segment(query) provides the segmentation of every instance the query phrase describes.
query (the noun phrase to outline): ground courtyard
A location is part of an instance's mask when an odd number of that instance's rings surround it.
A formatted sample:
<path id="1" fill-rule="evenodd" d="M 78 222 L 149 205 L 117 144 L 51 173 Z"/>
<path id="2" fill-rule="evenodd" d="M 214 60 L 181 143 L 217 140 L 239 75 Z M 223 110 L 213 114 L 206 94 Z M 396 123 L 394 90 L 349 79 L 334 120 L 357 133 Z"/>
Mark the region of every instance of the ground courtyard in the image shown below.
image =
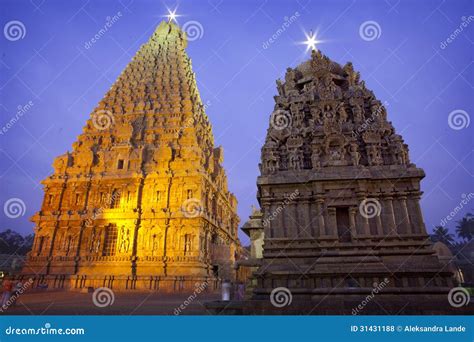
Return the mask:
<path id="1" fill-rule="evenodd" d="M 36 292 L 37 291 L 23 294 L 19 297 L 14 305 L 9 307 L 2 314 L 15 315 L 177 315 L 181 314 L 186 315 L 201 315 L 210 314 L 203 305 L 205 302 L 220 299 L 218 294 L 201 293 L 196 295 L 190 294 L 167 294 L 152 292 L 114 292 L 114 299 L 111 305 L 100 307 L 94 304 L 93 297 L 93 293 L 86 293 L 71 291 L 52 291 Z"/>

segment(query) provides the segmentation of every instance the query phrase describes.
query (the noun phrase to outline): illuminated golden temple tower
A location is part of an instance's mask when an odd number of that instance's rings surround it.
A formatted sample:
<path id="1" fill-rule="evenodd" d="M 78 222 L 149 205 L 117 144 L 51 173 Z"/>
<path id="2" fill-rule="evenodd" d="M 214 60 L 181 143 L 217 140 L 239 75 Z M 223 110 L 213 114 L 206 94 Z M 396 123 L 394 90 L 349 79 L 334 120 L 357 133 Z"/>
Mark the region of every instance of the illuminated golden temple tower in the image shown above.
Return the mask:
<path id="1" fill-rule="evenodd" d="M 53 174 L 43 181 L 45 195 L 41 210 L 31 218 L 35 225 L 35 241 L 23 271 L 24 276 L 35 274 L 36 284 L 47 283 L 50 288 L 77 288 L 107 286 L 116 289 L 145 289 L 171 291 L 193 288 L 197 282 L 209 281 L 209 286 L 218 286 L 219 279 L 231 278 L 235 255 L 240 247 L 237 234 L 239 220 L 236 213 L 237 201 L 233 194 L 228 191 L 226 175 L 222 167 L 223 151 L 221 147 L 215 148 L 210 124 L 198 91 L 190 60 L 185 51 L 187 43 L 185 34 L 173 23 L 162 22 L 147 43 L 143 45 L 93 112 L 77 141 L 73 145 L 73 150 L 55 159 Z"/>

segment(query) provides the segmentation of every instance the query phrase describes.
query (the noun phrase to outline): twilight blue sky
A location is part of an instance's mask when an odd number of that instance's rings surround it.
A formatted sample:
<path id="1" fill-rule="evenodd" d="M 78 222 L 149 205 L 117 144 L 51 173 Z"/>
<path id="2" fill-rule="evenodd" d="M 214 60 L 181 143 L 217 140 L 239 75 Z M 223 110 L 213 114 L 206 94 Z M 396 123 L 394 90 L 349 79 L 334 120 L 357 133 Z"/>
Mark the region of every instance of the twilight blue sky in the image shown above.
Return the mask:
<path id="1" fill-rule="evenodd" d="M 256 204 L 256 182 L 260 152 L 276 92 L 275 82 L 289 66 L 294 66 L 310 56 L 298 42 L 305 40 L 304 32 L 313 29 L 324 42 L 318 47 L 330 58 L 341 63 L 352 61 L 362 78 L 379 99 L 388 103 L 388 117 L 410 146 L 411 159 L 428 174 L 421 184 L 424 192 L 422 207 L 429 232 L 461 202 L 463 194 L 473 192 L 473 123 L 464 128 L 474 113 L 473 89 L 474 21 L 474 2 L 467 0 L 438 1 L 380 0 L 369 1 L 331 0 L 264 1 L 260 0 L 179 1 L 180 25 L 196 20 L 202 27 L 202 37 L 189 43 L 188 48 L 203 101 L 207 103 L 216 143 L 223 146 L 229 185 L 239 200 L 239 214 L 243 223 L 248 216 L 251 204 Z M 99 1 L 77 0 L 0 0 L 0 24 L 3 29 L 0 38 L 0 131 L 0 230 L 11 228 L 29 234 L 34 226 L 27 219 L 39 209 L 42 198 L 41 180 L 51 173 L 53 158 L 70 149 L 90 113 L 140 46 L 147 40 L 166 12 L 166 7 L 175 8 L 178 2 L 143 0 Z M 20 198 L 25 204 L 24 216 L 9 218 L 3 208 L 10 198 Z M 122 15 L 103 36 L 87 50 L 84 45 L 119 11 Z M 359 29 L 366 21 L 375 21 L 380 29 L 374 40 L 363 40 Z M 14 20 L 20 21 L 25 29 L 23 38 L 8 33 L 4 26 Z M 20 107 L 31 101 L 32 105 L 13 126 L 6 126 Z M 262 47 L 292 15 L 297 17 L 269 46 Z M 455 221 L 474 208 L 473 201 L 455 216 Z M 455 110 L 453 116 L 462 119 L 449 125 L 448 115 Z M 449 44 L 442 44 L 451 34 L 454 38 Z M 446 225 L 454 231 L 453 222 Z"/>

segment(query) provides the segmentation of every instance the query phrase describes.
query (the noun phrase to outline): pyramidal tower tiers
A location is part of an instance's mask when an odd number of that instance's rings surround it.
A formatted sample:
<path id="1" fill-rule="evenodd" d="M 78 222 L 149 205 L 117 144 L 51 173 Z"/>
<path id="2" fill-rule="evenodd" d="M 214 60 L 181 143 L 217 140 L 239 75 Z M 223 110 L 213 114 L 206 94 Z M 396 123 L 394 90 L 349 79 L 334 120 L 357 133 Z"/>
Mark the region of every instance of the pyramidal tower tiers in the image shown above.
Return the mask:
<path id="1" fill-rule="evenodd" d="M 174 291 L 194 287 L 197 282 L 207 282 L 217 287 L 218 280 L 232 277 L 232 264 L 240 246 L 237 235 L 238 219 L 236 213 L 237 199 L 228 191 L 226 175 L 221 165 L 223 161 L 223 149 L 214 145 L 212 131 L 198 91 L 190 60 L 185 51 L 186 43 L 185 33 L 172 23 L 162 22 L 147 43 L 143 45 L 93 112 L 77 141 L 73 145 L 73 150 L 55 159 L 53 174 L 43 181 L 45 194 L 41 210 L 31 219 L 35 224 L 34 244 L 23 270 L 24 276 L 33 274 L 37 284 L 45 283 L 54 288 L 76 288 L 106 286 L 116 289 L 156 289 Z"/>

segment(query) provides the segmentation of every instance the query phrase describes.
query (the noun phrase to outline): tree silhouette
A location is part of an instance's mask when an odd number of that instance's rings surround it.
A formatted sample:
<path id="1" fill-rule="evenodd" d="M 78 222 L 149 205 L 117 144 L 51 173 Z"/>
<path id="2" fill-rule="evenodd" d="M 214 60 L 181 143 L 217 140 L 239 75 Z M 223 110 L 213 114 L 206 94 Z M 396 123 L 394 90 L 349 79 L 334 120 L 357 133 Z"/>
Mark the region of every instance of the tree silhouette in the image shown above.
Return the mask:
<path id="1" fill-rule="evenodd" d="M 451 233 L 450 234 L 448 229 L 441 226 L 436 226 L 432 235 L 432 236 L 436 242 L 437 241 L 444 243 L 448 246 L 452 246 L 454 242 L 454 239 L 452 234 Z"/>
<path id="2" fill-rule="evenodd" d="M 457 221 L 456 232 L 458 236 L 459 237 L 466 240 L 471 240 L 474 236 L 474 217 L 471 213 L 467 213 L 461 220 Z"/>
<path id="3" fill-rule="evenodd" d="M 16 232 L 13 231 L 9 229 L 0 233 L 0 254 L 9 254 L 26 255 L 26 253 L 30 251 L 33 243 L 33 234 L 24 237 Z"/>

